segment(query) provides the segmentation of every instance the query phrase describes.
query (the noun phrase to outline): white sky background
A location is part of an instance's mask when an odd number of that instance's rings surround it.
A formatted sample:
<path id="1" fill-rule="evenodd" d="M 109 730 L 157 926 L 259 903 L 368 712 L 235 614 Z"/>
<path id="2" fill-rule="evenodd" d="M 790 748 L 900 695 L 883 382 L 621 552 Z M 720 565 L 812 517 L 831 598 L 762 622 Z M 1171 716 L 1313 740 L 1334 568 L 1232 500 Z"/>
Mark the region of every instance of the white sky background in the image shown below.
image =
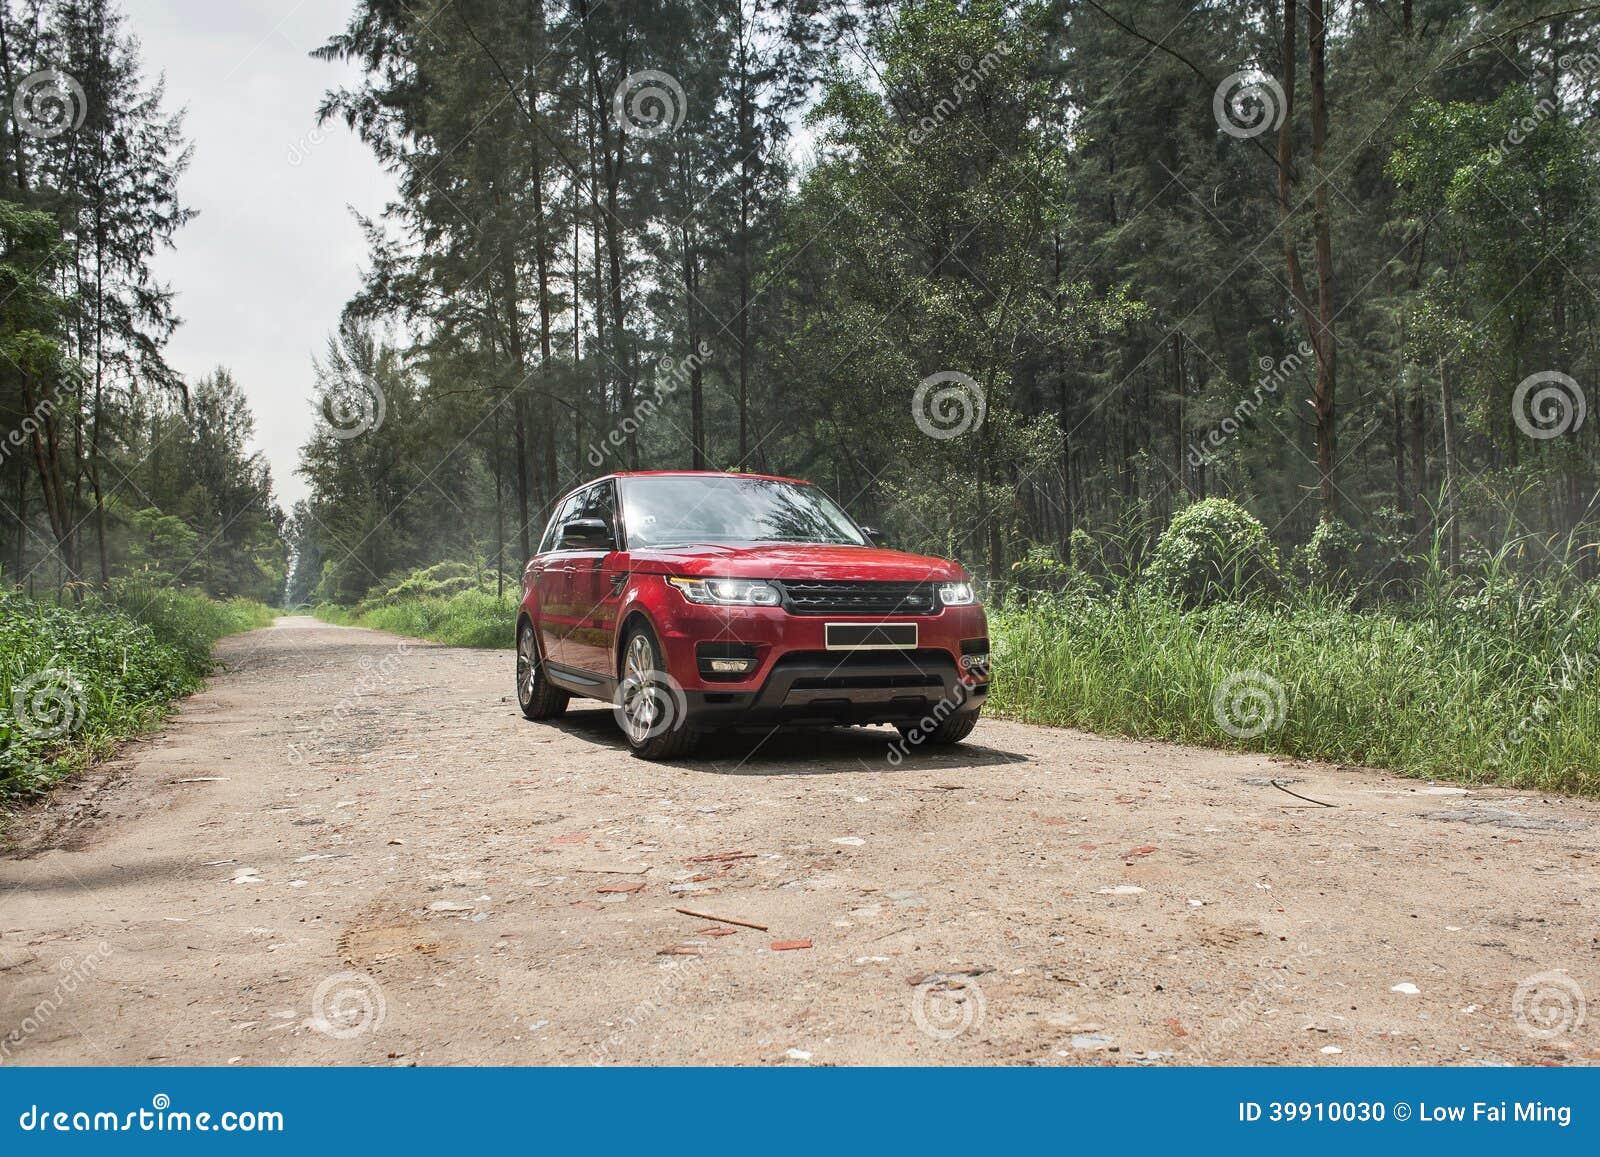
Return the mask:
<path id="1" fill-rule="evenodd" d="M 257 445 L 270 461 L 277 497 L 285 510 L 307 490 L 295 471 L 298 449 L 313 428 L 313 356 L 320 355 L 345 303 L 358 287 L 366 250 L 349 207 L 374 217 L 393 194 L 393 183 L 363 144 L 339 122 L 318 130 L 314 112 L 326 88 L 353 83 L 357 69 L 310 59 L 308 53 L 346 25 L 352 0 L 122 0 L 130 30 L 139 38 L 145 76 L 167 75 L 166 109 L 186 108 L 183 130 L 195 149 L 191 166 L 179 181 L 180 198 L 200 214 L 175 236 L 175 249 L 157 255 L 155 276 L 174 290 L 181 324 L 168 347 L 168 361 L 191 381 L 221 365 L 230 369 L 250 400 L 257 422 Z"/>

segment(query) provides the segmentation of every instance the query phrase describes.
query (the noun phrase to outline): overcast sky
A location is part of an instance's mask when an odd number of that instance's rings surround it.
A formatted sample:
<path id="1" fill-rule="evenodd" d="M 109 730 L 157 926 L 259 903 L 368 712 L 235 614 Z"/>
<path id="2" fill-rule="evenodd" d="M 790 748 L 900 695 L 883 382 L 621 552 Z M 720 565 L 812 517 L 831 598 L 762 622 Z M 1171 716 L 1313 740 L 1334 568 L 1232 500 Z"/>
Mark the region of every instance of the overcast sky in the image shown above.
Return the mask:
<path id="1" fill-rule="evenodd" d="M 200 215 L 176 235 L 176 248 L 157 257 L 156 275 L 175 290 L 182 323 L 168 349 L 170 364 L 192 381 L 220 365 L 228 367 L 247 393 L 256 415 L 258 444 L 271 463 L 277 495 L 286 510 L 306 489 L 294 472 L 298 449 L 312 427 L 312 357 L 321 352 L 344 303 L 357 287 L 366 252 L 350 209 L 375 215 L 392 195 L 393 184 L 362 143 L 340 124 L 318 130 L 314 111 L 325 88 L 352 81 L 355 70 L 310 59 L 307 52 L 344 27 L 353 0 L 123 0 L 148 76 L 166 73 L 168 108 L 186 107 L 184 130 L 194 147 L 193 163 L 180 182 L 180 196 Z"/>

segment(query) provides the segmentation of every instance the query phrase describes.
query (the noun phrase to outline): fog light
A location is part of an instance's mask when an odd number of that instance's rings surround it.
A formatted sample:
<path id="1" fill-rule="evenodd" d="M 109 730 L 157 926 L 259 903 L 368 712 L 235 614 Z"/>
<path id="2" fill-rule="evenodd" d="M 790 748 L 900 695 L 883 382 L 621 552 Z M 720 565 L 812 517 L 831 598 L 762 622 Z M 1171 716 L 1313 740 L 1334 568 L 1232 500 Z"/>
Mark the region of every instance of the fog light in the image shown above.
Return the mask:
<path id="1" fill-rule="evenodd" d="M 710 672 L 717 674 L 744 674 L 754 667 L 756 661 L 749 659 L 715 658 L 708 661 Z"/>
<path id="2" fill-rule="evenodd" d="M 963 669 L 970 670 L 986 670 L 989 662 L 988 652 L 978 654 L 961 655 L 960 662 Z"/>

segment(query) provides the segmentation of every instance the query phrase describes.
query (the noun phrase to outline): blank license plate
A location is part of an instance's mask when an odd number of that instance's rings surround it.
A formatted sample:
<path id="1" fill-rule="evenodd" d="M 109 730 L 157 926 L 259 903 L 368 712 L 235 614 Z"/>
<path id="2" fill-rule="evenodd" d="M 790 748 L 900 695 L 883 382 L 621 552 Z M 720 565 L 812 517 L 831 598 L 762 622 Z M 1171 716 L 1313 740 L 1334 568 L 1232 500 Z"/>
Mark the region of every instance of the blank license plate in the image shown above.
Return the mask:
<path id="1" fill-rule="evenodd" d="M 918 644 L 918 627 L 915 623 L 893 624 L 828 623 L 825 628 L 825 645 L 828 650 L 868 650 L 915 649 Z"/>

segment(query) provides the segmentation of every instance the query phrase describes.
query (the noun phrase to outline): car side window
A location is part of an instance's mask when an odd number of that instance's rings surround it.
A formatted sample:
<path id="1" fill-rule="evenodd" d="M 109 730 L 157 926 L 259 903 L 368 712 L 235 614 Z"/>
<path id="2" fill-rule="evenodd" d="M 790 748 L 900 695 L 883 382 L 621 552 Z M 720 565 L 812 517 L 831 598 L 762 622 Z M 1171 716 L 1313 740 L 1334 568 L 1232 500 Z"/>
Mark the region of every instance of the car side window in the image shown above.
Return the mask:
<path id="1" fill-rule="evenodd" d="M 616 505 L 616 491 L 614 482 L 606 481 L 591 488 L 581 517 L 601 519 L 606 525 L 614 544 L 620 545 L 617 530 Z"/>
<path id="2" fill-rule="evenodd" d="M 568 497 L 557 509 L 550 522 L 540 546 L 540 554 L 561 548 L 561 528 L 567 522 L 580 516 L 588 490 L 582 490 Z"/>

